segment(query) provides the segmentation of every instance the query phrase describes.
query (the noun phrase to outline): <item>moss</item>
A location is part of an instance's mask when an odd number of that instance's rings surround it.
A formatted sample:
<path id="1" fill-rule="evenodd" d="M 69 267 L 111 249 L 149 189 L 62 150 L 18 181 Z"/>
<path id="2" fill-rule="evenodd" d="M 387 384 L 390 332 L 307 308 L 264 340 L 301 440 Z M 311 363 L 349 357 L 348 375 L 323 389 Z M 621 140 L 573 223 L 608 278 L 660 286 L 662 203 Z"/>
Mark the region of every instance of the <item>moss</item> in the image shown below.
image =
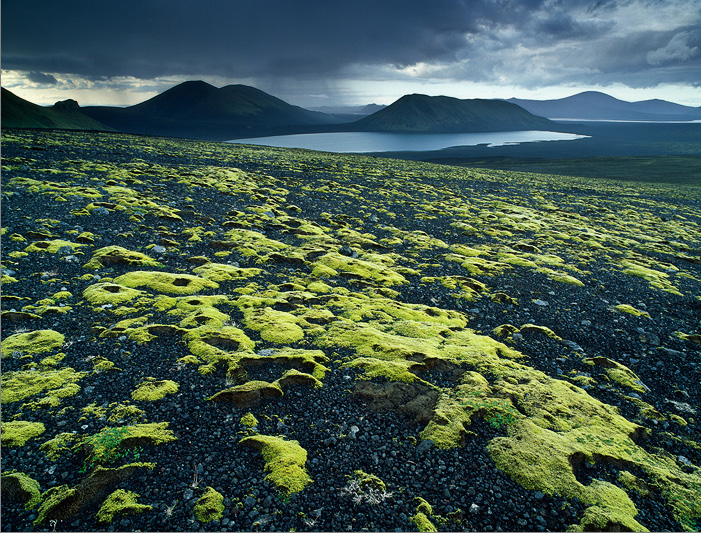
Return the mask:
<path id="1" fill-rule="evenodd" d="M 174 394 L 178 391 L 179 386 L 176 382 L 169 380 L 155 380 L 155 378 L 146 378 L 144 382 L 139 385 L 131 394 L 132 399 L 138 401 L 155 401 L 163 398 L 168 394 Z"/>
<path id="2" fill-rule="evenodd" d="M 623 260 L 619 262 L 624 268 L 623 273 L 630 276 L 640 277 L 648 281 L 651 287 L 656 288 L 665 292 L 682 296 L 682 294 L 669 280 L 669 274 L 645 266 L 630 260 Z"/>
<path id="3" fill-rule="evenodd" d="M 234 248 L 240 252 L 245 256 L 258 256 L 264 254 L 268 254 L 272 252 L 286 249 L 289 246 L 277 240 L 270 239 L 261 233 L 256 231 L 244 229 L 234 229 L 227 232 L 227 241 L 219 241 L 212 243 L 217 246 Z"/>
<path id="4" fill-rule="evenodd" d="M 346 276 L 358 278 L 364 280 L 374 281 L 389 286 L 399 284 L 407 283 L 406 278 L 388 266 L 360 259 L 354 259 L 335 252 L 331 252 L 324 255 L 315 261 L 312 276 L 329 277 L 335 276 L 339 272 Z"/>
<path id="5" fill-rule="evenodd" d="M 83 292 L 83 296 L 86 300 L 94 305 L 117 305 L 128 302 L 145 295 L 145 292 L 119 284 L 108 282 L 102 282 L 87 287 Z"/>
<path id="6" fill-rule="evenodd" d="M 249 328 L 258 331 L 263 340 L 280 344 L 291 344 L 299 341 L 304 338 L 304 332 L 298 324 L 298 318 L 291 314 L 283 311 L 277 311 L 269 307 L 256 309 L 254 308 L 244 310 L 244 324 Z"/>
<path id="7" fill-rule="evenodd" d="M 284 493 L 296 493 L 302 491 L 312 480 L 305 468 L 307 453 L 296 440 L 289 441 L 279 437 L 259 435 L 244 438 L 240 441 L 241 445 L 248 446 L 260 452 L 265 462 L 264 472 L 269 472 L 265 479 Z"/>
<path id="8" fill-rule="evenodd" d="M 232 265 L 217 263 L 207 263 L 194 269 L 193 272 L 203 278 L 216 282 L 228 281 L 238 279 L 245 279 L 257 276 L 262 272 L 259 268 L 242 268 Z"/>
<path id="9" fill-rule="evenodd" d="M 614 306 L 617 311 L 640 317 L 640 316 L 644 316 L 650 319 L 650 314 L 647 312 L 639 310 L 632 306 L 628 304 L 622 304 Z"/>
<path id="10" fill-rule="evenodd" d="M 78 435 L 71 433 L 59 433 L 53 438 L 41 444 L 40 449 L 50 461 L 57 461 L 63 454 L 70 451 L 72 447 L 80 438 Z"/>
<path id="11" fill-rule="evenodd" d="M 199 521 L 205 523 L 221 519 L 224 511 L 223 495 L 211 487 L 207 487 L 204 493 L 197 501 L 194 508 L 195 515 Z"/>
<path id="12" fill-rule="evenodd" d="M 31 253 L 42 252 L 51 253 L 56 254 L 61 248 L 68 247 L 74 252 L 81 247 L 86 245 L 58 239 L 46 241 L 36 241 L 25 248 L 25 252 Z"/>
<path id="13" fill-rule="evenodd" d="M 96 515 L 97 521 L 104 524 L 111 523 L 116 515 L 127 515 L 140 514 L 146 511 L 150 511 L 154 508 L 150 505 L 138 504 L 137 501 L 139 495 L 133 492 L 121 489 L 117 489 L 109 495 L 100 507 Z"/>
<path id="14" fill-rule="evenodd" d="M 630 490 L 633 490 L 639 493 L 640 495 L 645 497 L 649 495 L 649 488 L 647 484 L 631 473 L 625 470 L 621 470 L 618 475 L 618 481 L 625 487 Z"/>
<path id="15" fill-rule="evenodd" d="M 249 412 L 240 419 L 241 424 L 247 427 L 252 428 L 258 426 L 258 421 L 255 416 L 251 413 Z"/>
<path id="16" fill-rule="evenodd" d="M 38 510 L 38 516 L 33 523 L 37 525 L 51 519 L 64 520 L 76 515 L 89 505 L 98 503 L 108 488 L 126 479 L 139 469 L 154 469 L 155 463 L 130 463 L 117 468 L 110 468 L 96 467 L 90 475 L 82 480 L 78 485 L 72 488 L 67 485 L 52 487 L 42 494 L 42 502 Z"/>
<path id="17" fill-rule="evenodd" d="M 353 476 L 358 482 L 359 486 L 362 491 L 371 490 L 385 492 L 387 488 L 386 485 L 380 478 L 373 474 L 369 474 L 361 470 L 356 470 L 353 472 Z"/>
<path id="18" fill-rule="evenodd" d="M 3 358 L 8 356 L 17 351 L 23 354 L 34 354 L 48 352 L 58 349 L 63 345 L 65 339 L 63 334 L 52 330 L 39 330 L 26 333 L 19 333 L 9 336 L 2 342 L 1 353 Z"/>
<path id="19" fill-rule="evenodd" d="M 557 335 L 549 328 L 545 326 L 540 326 L 532 324 L 524 324 L 519 330 L 520 333 L 537 333 L 542 334 L 551 338 L 558 341 L 563 339 Z"/>
<path id="20" fill-rule="evenodd" d="M 622 364 L 604 357 L 595 357 L 593 358 L 582 359 L 584 363 L 604 367 L 606 373 L 611 380 L 621 385 L 640 393 L 645 393 L 649 390 L 643 384 L 639 377 L 627 367 Z"/>
<path id="21" fill-rule="evenodd" d="M 275 382 L 282 387 L 301 385 L 309 385 L 318 388 L 322 387 L 322 383 L 319 379 L 307 373 L 301 372 L 295 369 L 289 369 Z"/>
<path id="22" fill-rule="evenodd" d="M 94 252 L 91 260 L 85 264 L 83 268 L 90 269 L 98 269 L 117 264 L 123 264 L 131 266 L 161 266 L 161 263 L 154 259 L 143 253 L 129 250 L 119 246 L 114 245 L 101 248 Z"/>
<path id="23" fill-rule="evenodd" d="M 133 271 L 115 278 L 114 283 L 120 285 L 133 288 L 146 287 L 157 292 L 168 294 L 174 294 L 187 295 L 196 293 L 206 289 L 215 289 L 219 287 L 217 283 L 200 277 L 187 274 L 178 274 L 163 272 Z"/>
<path id="24" fill-rule="evenodd" d="M 23 446 L 27 441 L 44 433 L 45 429 L 44 424 L 39 422 L 17 421 L 10 421 L 8 422 L 2 422 L 1 426 L 2 438 L 2 442 L 3 446 Z"/>
<path id="25" fill-rule="evenodd" d="M 264 400 L 283 396 L 283 392 L 280 386 L 277 382 L 271 383 L 259 380 L 255 380 L 219 392 L 206 399 L 213 401 L 229 401 L 241 406 L 248 406 L 255 405 L 261 401 Z"/>
<path id="26" fill-rule="evenodd" d="M 519 328 L 510 324 L 503 324 L 493 329 L 492 332 L 495 336 L 500 337 L 504 337 L 509 336 L 519 331 Z"/>
<path id="27" fill-rule="evenodd" d="M 25 474 L 17 472 L 11 473 L 3 472 L 1 479 L 0 486 L 2 490 L 2 498 L 8 500 L 17 499 L 24 503 L 25 509 L 32 509 L 40 503 L 41 499 L 40 483 Z"/>
<path id="28" fill-rule="evenodd" d="M 221 327 L 230 320 L 230 316 L 212 307 L 201 306 L 184 317 L 179 324 L 180 328 L 197 327 L 204 325 L 212 327 Z"/>
<path id="29" fill-rule="evenodd" d="M 2 387 L 2 403 L 11 403 L 48 391 L 47 396 L 54 396 L 58 398 L 72 396 L 80 390 L 76 383 L 87 374 L 83 372 L 76 372 L 71 368 L 63 368 L 59 370 L 41 371 L 22 371 L 4 372 L 1 377 Z"/>
<path id="30" fill-rule="evenodd" d="M 438 531 L 435 525 L 433 524 L 425 513 L 419 511 L 414 515 L 409 520 L 416 525 L 418 531 L 423 532 L 436 532 Z"/>

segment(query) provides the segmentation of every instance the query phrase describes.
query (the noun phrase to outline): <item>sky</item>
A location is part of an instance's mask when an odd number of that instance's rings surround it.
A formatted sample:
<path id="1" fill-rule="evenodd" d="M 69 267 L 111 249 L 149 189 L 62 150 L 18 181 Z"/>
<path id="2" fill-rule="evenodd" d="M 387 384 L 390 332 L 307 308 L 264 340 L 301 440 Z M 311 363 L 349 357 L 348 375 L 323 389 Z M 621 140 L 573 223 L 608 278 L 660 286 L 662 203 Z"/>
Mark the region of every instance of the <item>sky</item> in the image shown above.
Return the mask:
<path id="1" fill-rule="evenodd" d="M 345 105 L 389 104 L 405 94 L 417 93 L 468 98 L 560 98 L 588 90 L 600 90 L 623 100 L 634 101 L 656 98 L 701 107 L 701 2 L 695 0 L 279 0 L 3 0 L 1 6 L 1 52 L 2 86 L 35 103 L 46 106 L 71 97 L 83 105 L 134 105 L 187 80 L 204 80 L 218 87 L 240 83 L 256 87 L 293 104 L 309 107 Z"/>

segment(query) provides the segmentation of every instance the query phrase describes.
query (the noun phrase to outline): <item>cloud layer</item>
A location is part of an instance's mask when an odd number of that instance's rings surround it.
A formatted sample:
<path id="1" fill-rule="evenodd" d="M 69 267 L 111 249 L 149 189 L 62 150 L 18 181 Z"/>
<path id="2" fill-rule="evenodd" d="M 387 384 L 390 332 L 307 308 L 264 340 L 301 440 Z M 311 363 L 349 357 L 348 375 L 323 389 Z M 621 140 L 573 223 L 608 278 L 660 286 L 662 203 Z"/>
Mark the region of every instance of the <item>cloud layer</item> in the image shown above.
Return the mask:
<path id="1" fill-rule="evenodd" d="M 51 85 L 59 75 L 94 80 L 129 78 L 144 80 L 172 76 L 257 80 L 266 86 L 286 80 L 333 83 L 346 79 L 411 79 L 498 83 L 527 88 L 563 84 L 624 84 L 631 87 L 651 87 L 665 83 L 701 85 L 701 4 L 696 0 L 524 0 L 356 0 L 351 2 L 268 0 L 123 0 L 119 2 L 86 0 L 7 0 L 2 7 L 2 69 L 27 72 L 29 81 Z"/>

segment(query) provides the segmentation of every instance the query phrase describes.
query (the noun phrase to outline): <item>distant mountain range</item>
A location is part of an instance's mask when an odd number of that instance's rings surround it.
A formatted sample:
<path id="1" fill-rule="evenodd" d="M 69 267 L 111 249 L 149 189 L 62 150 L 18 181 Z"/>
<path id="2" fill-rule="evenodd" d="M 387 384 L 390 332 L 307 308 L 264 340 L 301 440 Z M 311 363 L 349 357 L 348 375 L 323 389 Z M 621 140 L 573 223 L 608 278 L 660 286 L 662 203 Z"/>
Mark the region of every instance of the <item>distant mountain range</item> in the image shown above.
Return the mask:
<path id="1" fill-rule="evenodd" d="M 22 99 L 3 87 L 1 93 L 1 123 L 3 128 L 38 128 L 59 129 L 112 131 L 109 127 L 81 113 L 78 104 L 73 100 L 58 102 L 52 107 L 48 108 L 37 105 Z"/>
<path id="2" fill-rule="evenodd" d="M 306 127 L 332 124 L 339 122 L 328 115 L 294 106 L 255 88 L 243 85 L 233 85 L 217 88 L 203 81 L 189 81 L 180 84 L 140 104 L 124 108 L 100 106 L 81 108 L 85 114 L 120 131 L 131 133 L 221 140 L 235 137 L 285 133 L 295 133 Z"/>
<path id="3" fill-rule="evenodd" d="M 558 126 L 549 120 L 532 114 L 515 104 L 499 100 L 485 100 L 479 99 L 465 100 L 444 96 L 430 96 L 418 94 L 405 95 L 389 106 L 349 125 L 353 130 L 364 131 L 419 133 L 452 133 L 551 129 Z"/>
<path id="4" fill-rule="evenodd" d="M 580 93 L 566 98 L 550 100 L 532 100 L 513 98 L 507 100 L 537 115 L 553 119 L 610 120 L 645 121 L 688 121 L 701 119 L 701 107 L 690 107 L 657 99 L 635 102 L 622 101 L 604 93 L 593 91 Z"/>
<path id="5" fill-rule="evenodd" d="M 556 118 L 619 120 L 701 120 L 701 109 L 658 100 L 631 103 L 622 101 L 602 93 L 588 92 L 557 100 L 491 100 L 481 99 L 463 100 L 446 96 L 406 95 L 387 107 L 374 104 L 342 109 L 353 113 L 325 113 L 294 106 L 255 88 L 243 85 L 234 85 L 218 88 L 202 81 L 189 81 L 180 84 L 142 103 L 125 108 L 102 106 L 81 107 L 73 100 L 59 102 L 52 107 L 41 107 L 24 100 L 2 88 L 2 127 L 79 129 L 84 130 L 107 130 L 150 135 L 219 140 L 286 134 L 341 131 L 361 131 L 415 133 L 449 133 L 528 130 L 562 130 L 562 126 L 543 117 Z"/>

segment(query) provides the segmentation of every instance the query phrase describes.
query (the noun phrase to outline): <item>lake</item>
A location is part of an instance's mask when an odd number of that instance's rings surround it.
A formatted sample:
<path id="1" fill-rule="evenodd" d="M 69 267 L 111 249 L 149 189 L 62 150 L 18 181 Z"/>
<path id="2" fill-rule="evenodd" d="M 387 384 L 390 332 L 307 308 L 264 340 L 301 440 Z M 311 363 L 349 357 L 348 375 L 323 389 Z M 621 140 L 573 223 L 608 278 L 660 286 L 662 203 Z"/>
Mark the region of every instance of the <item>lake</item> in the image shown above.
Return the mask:
<path id="1" fill-rule="evenodd" d="M 529 130 L 525 131 L 491 132 L 481 133 L 433 134 L 362 132 L 343 132 L 288 135 L 231 140 L 226 142 L 238 144 L 247 144 L 287 148 L 299 148 L 340 153 L 363 153 L 413 151 L 434 151 L 452 147 L 485 145 L 492 147 L 537 142 L 577 140 L 588 136 L 568 133 Z"/>

